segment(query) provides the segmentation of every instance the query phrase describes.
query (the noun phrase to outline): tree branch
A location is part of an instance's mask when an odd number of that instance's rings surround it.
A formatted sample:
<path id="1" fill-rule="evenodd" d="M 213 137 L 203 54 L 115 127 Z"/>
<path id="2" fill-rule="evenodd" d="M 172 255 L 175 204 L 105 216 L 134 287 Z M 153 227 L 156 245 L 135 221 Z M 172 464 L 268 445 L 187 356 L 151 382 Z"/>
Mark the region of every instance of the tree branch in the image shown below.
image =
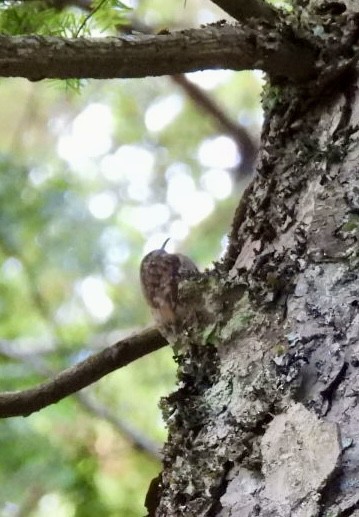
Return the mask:
<path id="1" fill-rule="evenodd" d="M 257 154 L 258 149 L 256 145 L 246 129 L 239 124 L 233 121 L 218 105 L 213 99 L 202 91 L 198 86 L 193 83 L 182 74 L 172 76 L 173 81 L 177 83 L 187 94 L 192 100 L 196 106 L 210 114 L 226 133 L 234 139 L 240 151 L 241 157 L 240 172 L 244 174 L 251 174 L 254 169 L 254 164 Z"/>
<path id="2" fill-rule="evenodd" d="M 123 419 L 118 417 L 108 410 L 106 406 L 83 393 L 76 393 L 76 398 L 83 407 L 88 411 L 105 420 L 111 423 L 116 430 L 118 431 L 137 449 L 148 454 L 152 459 L 159 460 L 162 458 L 160 450 L 160 445 L 146 436 Z"/>
<path id="3" fill-rule="evenodd" d="M 103 404 L 87 393 L 81 392 L 73 395 L 80 405 L 87 411 L 108 422 L 135 448 L 147 454 L 153 459 L 157 460 L 161 459 L 160 445 L 134 427 L 124 419 L 114 414 Z M 4 340 L 0 340 L 0 354 L 29 366 L 36 372 L 46 377 L 53 377 L 55 372 L 49 368 L 46 362 L 39 353 L 29 354 L 19 353 L 16 348 L 18 343 L 10 343 Z"/>
<path id="4" fill-rule="evenodd" d="M 259 18 L 264 20 L 273 22 L 278 17 L 276 11 L 268 4 L 262 0 L 211 0 L 232 17 L 239 21 L 245 21 L 251 18 Z"/>
<path id="5" fill-rule="evenodd" d="M 34 388 L 22 391 L 0 393 L 0 418 L 6 418 L 14 416 L 27 416 L 68 396 L 95 382 L 109 373 L 126 365 L 147 354 L 166 346 L 168 343 L 154 326 L 139 333 L 122 340 L 85 360 L 65 370 L 47 382 L 45 382 Z"/>
<path id="6" fill-rule="evenodd" d="M 169 75 L 206 69 L 226 68 L 235 70 L 262 69 L 273 77 L 286 77 L 296 81 L 308 79 L 313 73 L 315 61 L 314 51 L 299 43 L 287 41 L 280 32 L 266 26 L 247 27 L 225 24 L 216 24 L 202 28 L 178 31 L 169 34 L 125 36 L 87 39 L 83 38 L 73 39 L 33 36 L 0 36 L 0 76 L 14 76 L 25 77 L 31 80 L 40 80 L 46 78 L 96 78 L 100 79 L 125 77 L 130 78 L 150 76 Z"/>

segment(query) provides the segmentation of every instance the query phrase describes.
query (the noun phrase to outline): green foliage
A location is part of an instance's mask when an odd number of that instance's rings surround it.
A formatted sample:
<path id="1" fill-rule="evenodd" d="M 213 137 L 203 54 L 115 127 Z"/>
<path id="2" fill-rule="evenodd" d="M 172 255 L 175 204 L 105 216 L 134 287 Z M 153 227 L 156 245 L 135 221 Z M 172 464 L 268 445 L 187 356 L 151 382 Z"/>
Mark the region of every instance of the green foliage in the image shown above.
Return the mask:
<path id="1" fill-rule="evenodd" d="M 80 19 L 74 12 L 58 11 L 53 8 L 49 8 L 47 2 L 40 0 L 33 0 L 29 2 L 20 2 L 10 3 L 4 2 L 0 7 L 0 32 L 9 35 L 34 34 L 58 36 L 75 36 L 79 28 Z"/>
<path id="2" fill-rule="evenodd" d="M 96 30 L 114 34 L 118 28 L 127 23 L 127 17 L 129 9 L 125 4 L 118 0 L 96 0 L 91 3 L 91 9 L 87 14 L 73 8 L 60 9 L 51 6 L 51 2 L 44 0 L 30 0 L 32 1 L 0 2 L 0 33 L 11 35 L 32 34 L 71 37 L 90 35 L 92 30 Z"/>
<path id="3" fill-rule="evenodd" d="M 39 364 L 56 371 L 64 369 L 134 330 L 150 323 L 150 314 L 142 299 L 138 278 L 139 263 L 147 249 L 168 236 L 176 250 L 188 254 L 203 268 L 219 258 L 242 187 L 235 165 L 223 165 L 199 158 L 202 143 L 210 144 L 224 132 L 213 119 L 198 110 L 179 87 L 166 78 L 107 82 L 89 81 L 77 93 L 49 82 L 31 83 L 21 80 L 1 80 L 0 85 L 0 272 L 0 336 L 19 357 L 11 359 L 0 345 L 1 391 L 26 388 L 44 380 Z M 0 467 L 0 513 L 6 503 L 15 505 L 18 511 L 30 517 L 50 515 L 65 517 L 137 517 L 144 514 L 143 501 L 150 480 L 159 470 L 159 463 L 147 454 L 137 452 L 118 428 L 98 415 L 89 412 L 79 400 L 70 398 L 27 418 L 0 421 L 1 462 Z M 166 434 L 157 405 L 160 398 L 171 392 L 175 381 L 175 368 L 171 348 L 158 351 L 105 378 L 89 389 L 92 397 L 116 418 L 122 419 L 148 438 L 161 444 Z M 9 34 L 87 35 L 103 31 L 110 35 L 125 19 L 129 11 L 121 2 L 96 0 L 90 13 L 67 7 L 62 12 L 36 1 L 0 4 L 0 32 Z M 256 134 L 261 113 L 257 102 L 262 80 L 257 74 L 226 73 L 209 92 L 234 120 L 245 120 L 249 131 Z M 162 2 L 145 0 L 136 13 L 161 25 L 172 19 L 189 20 L 197 8 L 190 2 Z M 207 189 L 204 177 L 213 170 L 222 171 L 215 188 Z M 216 196 L 228 175 L 232 178 L 232 195 Z M 208 213 L 188 215 L 203 199 L 211 204 Z M 184 181 L 180 189 L 172 189 L 176 177 Z M 248 314 L 243 309 L 240 325 L 247 324 Z M 206 342 L 215 338 L 215 332 L 209 329 Z M 150 114 L 159 105 L 157 115 Z"/>
<path id="4" fill-rule="evenodd" d="M 130 10 L 125 4 L 118 0 L 96 0 L 92 2 L 92 10 L 83 21 L 76 35 L 82 34 L 82 29 L 85 29 L 90 24 L 104 32 L 115 33 L 121 26 L 126 25 L 128 18 L 128 14 Z"/>

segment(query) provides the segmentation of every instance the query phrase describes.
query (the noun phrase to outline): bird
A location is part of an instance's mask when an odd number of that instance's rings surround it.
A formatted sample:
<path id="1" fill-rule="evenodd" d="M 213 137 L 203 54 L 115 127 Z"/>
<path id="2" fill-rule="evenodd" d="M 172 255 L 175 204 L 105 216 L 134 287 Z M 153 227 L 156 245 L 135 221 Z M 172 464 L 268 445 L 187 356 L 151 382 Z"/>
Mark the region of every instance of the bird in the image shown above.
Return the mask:
<path id="1" fill-rule="evenodd" d="M 170 239 L 168 238 L 159 249 L 156 249 L 147 254 L 142 260 L 140 268 L 140 278 L 142 290 L 145 298 L 150 308 L 156 323 L 161 327 L 165 327 L 169 325 L 174 325 L 186 317 L 186 308 L 182 306 L 179 300 L 179 283 L 190 275 L 198 272 L 198 268 L 190 258 L 182 254 L 174 254 L 166 252 L 165 247 Z"/>

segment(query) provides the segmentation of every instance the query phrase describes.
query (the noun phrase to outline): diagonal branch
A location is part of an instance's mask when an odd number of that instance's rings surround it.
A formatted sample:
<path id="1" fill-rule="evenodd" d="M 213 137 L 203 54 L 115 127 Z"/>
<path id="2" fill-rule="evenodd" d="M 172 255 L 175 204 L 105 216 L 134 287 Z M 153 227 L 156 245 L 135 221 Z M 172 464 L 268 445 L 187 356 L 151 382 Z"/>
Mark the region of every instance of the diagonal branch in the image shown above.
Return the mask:
<path id="1" fill-rule="evenodd" d="M 211 97 L 195 84 L 188 80 L 184 74 L 176 74 L 171 76 L 172 81 L 176 83 L 187 95 L 194 103 L 198 107 L 204 111 L 212 117 L 217 125 L 221 126 L 224 131 L 231 136 L 238 146 L 241 156 L 241 161 L 239 171 L 241 174 L 248 175 L 253 172 L 258 149 L 256 144 L 246 129 L 242 126 L 231 119 L 226 113 Z M 118 34 L 129 33 L 141 27 L 135 17 L 131 16 L 128 20 L 128 24 L 119 26 L 118 29 Z M 83 1 L 77 0 L 67 0 L 67 2 L 84 10 L 91 14 L 93 10 L 91 2 L 87 0 L 85 5 Z M 139 32 L 150 34 L 156 32 L 148 26 Z M 65 6 L 62 0 L 50 0 L 56 2 L 60 10 Z"/>
<path id="2" fill-rule="evenodd" d="M 134 427 L 124 419 L 110 411 L 106 406 L 85 392 L 74 393 L 74 396 L 80 405 L 87 411 L 108 422 L 135 448 L 147 454 L 153 459 L 157 460 L 161 459 L 160 445 Z M 0 340 L 0 355 L 19 361 L 29 366 L 36 372 L 47 377 L 53 377 L 55 372 L 48 367 L 42 356 L 37 353 L 33 354 L 29 354 L 19 353 L 16 349 L 16 344 L 8 342 L 4 340 Z"/>
<path id="3" fill-rule="evenodd" d="M 154 326 L 139 333 L 122 340 L 81 362 L 63 371 L 52 379 L 34 388 L 22 391 L 0 393 L 0 419 L 14 416 L 27 416 L 68 396 L 95 382 L 107 374 L 128 364 L 139 358 L 163 347 L 169 344 Z"/>
<path id="4" fill-rule="evenodd" d="M 198 86 L 193 83 L 183 74 L 172 76 L 173 81 L 177 83 L 187 94 L 191 98 L 195 105 L 210 114 L 226 133 L 231 136 L 236 143 L 240 151 L 241 157 L 240 172 L 244 174 L 251 174 L 254 169 L 254 165 L 258 150 L 257 146 L 245 128 L 238 123 L 234 122 L 219 106 L 212 98 L 204 93 Z"/>
<path id="5" fill-rule="evenodd" d="M 117 430 L 137 449 L 148 454 L 152 459 L 159 460 L 162 458 L 160 450 L 160 445 L 136 429 L 125 420 L 117 416 L 108 410 L 106 406 L 93 399 L 93 398 L 84 393 L 76 393 L 76 398 L 82 406 L 90 412 L 112 424 L 115 429 Z"/>
<path id="6" fill-rule="evenodd" d="M 149 76 L 169 75 L 207 69 L 227 68 L 235 70 L 262 69 L 273 77 L 286 77 L 296 81 L 308 79 L 313 73 L 315 61 L 314 51 L 298 42 L 287 41 L 281 32 L 260 24 L 255 27 L 242 27 L 238 25 L 216 24 L 199 29 L 192 29 L 157 35 L 131 35 L 116 37 L 87 39 L 83 38 L 73 39 L 33 36 L 8 36 L 0 35 L 0 76 L 17 76 L 35 80 L 46 78 L 118 78 L 122 77 L 133 78 Z"/>
<path id="7" fill-rule="evenodd" d="M 275 10 L 263 0 L 211 0 L 218 6 L 231 16 L 237 20 L 243 22 L 251 18 L 260 18 L 260 19 L 272 22 L 277 18 L 277 14 Z"/>

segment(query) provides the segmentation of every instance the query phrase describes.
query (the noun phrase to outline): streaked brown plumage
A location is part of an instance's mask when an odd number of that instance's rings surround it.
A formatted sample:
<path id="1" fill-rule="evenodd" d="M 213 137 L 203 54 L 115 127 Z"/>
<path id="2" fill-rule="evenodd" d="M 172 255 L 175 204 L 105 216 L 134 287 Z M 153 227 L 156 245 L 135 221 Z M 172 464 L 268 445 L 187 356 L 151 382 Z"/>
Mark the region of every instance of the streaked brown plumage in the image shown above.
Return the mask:
<path id="1" fill-rule="evenodd" d="M 194 263 L 187 257 L 181 254 L 175 254 L 167 253 L 164 248 L 168 241 L 168 238 L 161 248 L 151 252 L 144 257 L 141 263 L 140 274 L 142 289 L 147 302 L 151 308 L 153 314 L 156 321 L 159 325 L 166 325 L 175 323 L 182 318 L 181 309 L 178 305 L 178 286 L 179 282 L 191 273 L 197 272 L 198 270 Z"/>

